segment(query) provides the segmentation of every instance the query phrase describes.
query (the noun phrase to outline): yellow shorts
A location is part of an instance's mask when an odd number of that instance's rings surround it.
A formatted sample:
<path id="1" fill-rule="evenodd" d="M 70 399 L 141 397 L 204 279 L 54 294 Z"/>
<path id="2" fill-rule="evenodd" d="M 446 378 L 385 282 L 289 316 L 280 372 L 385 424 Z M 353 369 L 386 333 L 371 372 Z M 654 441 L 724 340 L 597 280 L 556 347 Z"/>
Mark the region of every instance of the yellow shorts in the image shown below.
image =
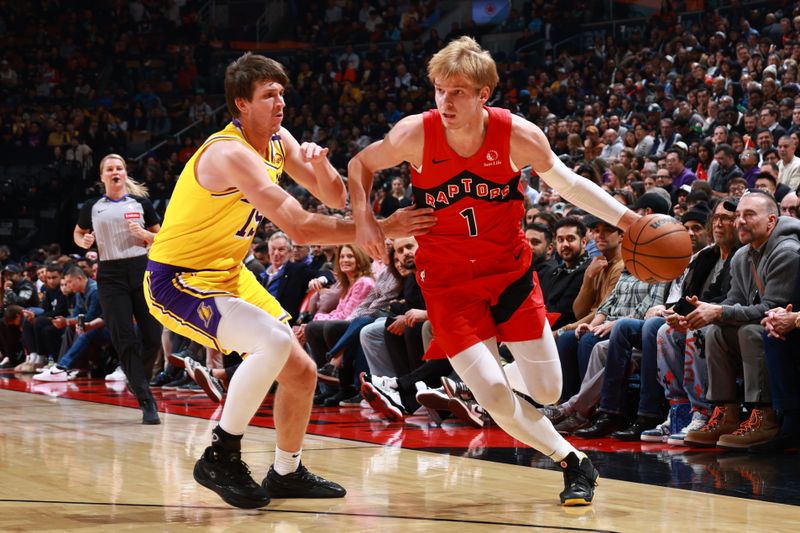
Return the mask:
<path id="1" fill-rule="evenodd" d="M 215 301 L 215 297 L 228 297 L 239 298 L 261 309 L 282 322 L 287 322 L 292 318 L 271 294 L 262 286 L 248 269 L 243 267 L 230 271 L 187 271 L 183 268 L 160 263 L 150 260 L 145 274 L 144 283 L 145 298 L 151 313 L 168 329 L 206 346 L 214 348 L 224 353 L 229 351 L 220 345 L 216 335 L 221 316 Z"/>

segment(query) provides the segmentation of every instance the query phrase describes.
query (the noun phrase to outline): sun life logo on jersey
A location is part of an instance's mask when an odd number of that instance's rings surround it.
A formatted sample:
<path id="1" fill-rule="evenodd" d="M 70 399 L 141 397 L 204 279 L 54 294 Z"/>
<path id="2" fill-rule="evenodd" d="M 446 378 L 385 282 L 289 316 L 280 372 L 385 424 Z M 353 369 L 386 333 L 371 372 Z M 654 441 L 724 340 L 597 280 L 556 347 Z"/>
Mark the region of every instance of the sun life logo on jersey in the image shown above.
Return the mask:
<path id="1" fill-rule="evenodd" d="M 500 162 L 498 151 L 491 149 L 486 152 L 486 160 L 483 164 L 484 167 L 496 166 L 502 164 L 501 160 Z"/>

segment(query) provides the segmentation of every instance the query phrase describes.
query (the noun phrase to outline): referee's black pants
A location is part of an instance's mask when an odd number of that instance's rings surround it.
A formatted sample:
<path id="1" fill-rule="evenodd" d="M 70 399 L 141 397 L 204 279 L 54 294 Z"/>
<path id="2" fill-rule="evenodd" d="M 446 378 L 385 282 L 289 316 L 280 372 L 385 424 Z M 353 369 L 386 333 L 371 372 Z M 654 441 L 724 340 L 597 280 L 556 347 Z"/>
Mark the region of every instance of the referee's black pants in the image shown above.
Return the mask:
<path id="1" fill-rule="evenodd" d="M 113 345 L 119 357 L 120 365 L 127 377 L 130 389 L 140 401 L 150 397 L 148 381 L 159 350 L 162 328 L 159 322 L 150 314 L 144 297 L 143 280 L 148 258 L 144 255 L 135 258 L 101 261 L 98 267 L 97 281 L 100 300 L 103 311 L 103 317 L 109 330 Z M 134 317 L 142 340 L 137 337 L 133 321 Z"/>

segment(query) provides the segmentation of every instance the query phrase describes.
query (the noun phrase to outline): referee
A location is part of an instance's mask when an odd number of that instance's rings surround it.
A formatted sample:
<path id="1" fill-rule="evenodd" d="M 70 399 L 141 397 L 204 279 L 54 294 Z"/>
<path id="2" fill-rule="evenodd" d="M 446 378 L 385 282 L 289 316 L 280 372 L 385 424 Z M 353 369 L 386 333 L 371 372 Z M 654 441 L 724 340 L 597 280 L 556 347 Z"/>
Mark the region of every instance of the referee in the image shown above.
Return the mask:
<path id="1" fill-rule="evenodd" d="M 157 407 L 149 388 L 148 379 L 160 346 L 161 326 L 149 312 L 143 295 L 143 281 L 147 260 L 147 248 L 160 228 L 160 220 L 147 196 L 147 189 L 127 176 L 126 165 L 123 158 L 116 154 L 109 154 L 100 161 L 100 177 L 106 192 L 102 197 L 86 202 L 81 209 L 73 237 L 78 246 L 89 249 L 96 241 L 99 253 L 97 280 L 100 301 L 106 323 L 121 366 L 128 379 L 129 387 L 136 397 L 143 412 L 142 424 L 160 424 Z M 141 337 L 141 343 L 137 337 L 132 318 L 135 318 Z"/>

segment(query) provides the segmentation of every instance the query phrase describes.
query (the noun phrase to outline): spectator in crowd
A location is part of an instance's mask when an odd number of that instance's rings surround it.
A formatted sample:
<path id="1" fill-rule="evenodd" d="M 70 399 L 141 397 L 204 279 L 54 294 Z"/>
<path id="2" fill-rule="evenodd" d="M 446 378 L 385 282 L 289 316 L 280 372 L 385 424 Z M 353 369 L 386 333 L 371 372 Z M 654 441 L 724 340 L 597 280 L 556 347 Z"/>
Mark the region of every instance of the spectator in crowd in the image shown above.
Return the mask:
<path id="1" fill-rule="evenodd" d="M 391 180 L 391 189 L 382 202 L 380 210 L 380 215 L 383 217 L 388 217 L 398 209 L 411 205 L 411 201 L 406 194 L 406 187 L 403 178 L 398 176 Z"/>
<path id="2" fill-rule="evenodd" d="M 53 326 L 61 330 L 67 327 L 76 334 L 73 342 L 55 365 L 46 367 L 42 372 L 34 375 L 33 379 L 37 381 L 60 382 L 74 379 L 79 373 L 77 366 L 88 354 L 90 349 L 97 348 L 101 344 L 109 341 L 110 337 L 103 318 L 98 289 L 96 281 L 88 278 L 83 270 L 73 265 L 64 272 L 64 280 L 70 292 L 76 296 L 75 305 L 73 315 L 68 317 L 58 316 L 52 319 Z"/>
<path id="3" fill-rule="evenodd" d="M 369 257 L 361 248 L 355 245 L 344 245 L 337 248 L 334 274 L 340 287 L 340 299 L 334 310 L 328 313 L 317 313 L 311 322 L 300 326 L 297 332 L 299 340 L 303 343 L 308 343 L 311 355 L 317 363 L 318 368 L 323 366 L 326 361 L 326 355 L 347 327 L 346 321 L 372 290 L 375 284 Z M 356 391 L 352 391 L 347 398 L 352 397 Z M 322 288 L 316 283 L 313 287 Z M 339 398 L 340 401 L 346 398 Z"/>
<path id="4" fill-rule="evenodd" d="M 14 304 L 3 307 L 3 316 L 0 322 L 0 355 L 2 355 L 2 364 L 0 368 L 11 368 L 15 361 L 19 359 L 21 355 L 23 347 L 21 341 L 22 329 L 22 325 L 24 318 L 24 310 L 21 306 Z"/>
<path id="5" fill-rule="evenodd" d="M 716 406 L 707 424 L 699 430 L 687 433 L 684 441 L 693 445 L 708 446 L 716 445 L 740 449 L 765 443 L 777 434 L 778 427 L 773 408 L 764 357 L 763 326 L 759 323 L 769 309 L 789 304 L 785 288 L 796 282 L 800 266 L 798 255 L 800 251 L 800 224 L 796 219 L 780 218 L 778 207 L 771 195 L 756 191 L 743 196 L 736 206 L 729 204 L 725 208 L 736 213 L 736 228 L 743 247 L 736 252 L 731 263 L 731 288 L 722 304 L 711 304 L 694 297 L 689 300 L 695 307 L 680 324 L 685 328 L 696 329 L 712 324 L 706 334 L 707 359 L 709 378 L 708 400 Z M 745 395 L 744 400 L 750 409 L 750 418 L 739 424 L 735 380 L 735 367 L 738 360 L 743 365 Z"/>
<path id="6" fill-rule="evenodd" d="M 714 156 L 717 167 L 713 174 L 709 176 L 708 181 L 711 185 L 715 197 L 721 198 L 727 196 L 728 192 L 728 183 L 732 177 L 741 177 L 743 174 L 742 170 L 736 165 L 734 152 L 730 145 L 724 144 L 717 146 L 714 152 Z"/>
<path id="7" fill-rule="evenodd" d="M 3 307 L 11 305 L 18 305 L 25 308 L 38 306 L 39 302 L 38 293 L 32 281 L 23 276 L 23 272 L 21 267 L 15 264 L 8 264 L 3 269 L 3 282 L 4 286 Z"/>
<path id="8" fill-rule="evenodd" d="M 743 172 L 742 178 L 746 179 L 746 184 L 747 188 L 753 188 L 755 185 L 755 180 L 757 175 L 760 171 L 758 164 L 758 156 L 754 148 L 745 148 L 739 156 L 739 160 L 740 166 Z"/>
<path id="9" fill-rule="evenodd" d="M 293 246 L 291 241 L 285 233 L 278 231 L 270 236 L 268 242 L 268 255 L 270 263 L 261 279 L 264 286 L 280 303 L 283 309 L 293 317 L 298 319 L 301 303 L 309 290 L 311 281 L 316 280 L 318 289 L 334 285 L 334 277 L 332 271 L 322 272 L 307 264 L 294 262 L 289 260 Z"/>
<path id="10" fill-rule="evenodd" d="M 684 165 L 684 152 L 677 148 L 672 148 L 667 151 L 666 158 L 667 169 L 672 178 L 672 185 L 674 189 L 678 189 L 685 185 L 691 185 L 698 177 Z"/>
<path id="11" fill-rule="evenodd" d="M 622 142 L 617 131 L 608 127 L 603 134 L 603 140 L 604 146 L 599 156 L 610 164 L 616 162 L 620 159 L 620 155 L 623 148 Z"/>
<path id="12" fill-rule="evenodd" d="M 780 212 L 781 216 L 796 217 L 797 215 L 798 195 L 794 192 L 789 192 L 781 199 L 780 204 Z"/>
<path id="13" fill-rule="evenodd" d="M 572 305 L 576 321 L 563 326 L 555 332 L 559 348 L 564 342 L 571 343 L 574 332 L 581 324 L 591 323 L 600 305 L 606 300 L 617 283 L 624 267 L 620 246 L 623 234 L 621 230 L 596 217 L 589 215 L 585 219 L 600 254 L 592 259 L 585 271 L 580 289 Z M 576 393 L 579 387 L 578 374 L 565 364 L 568 358 L 562 358 L 562 402 Z"/>
<path id="14" fill-rule="evenodd" d="M 785 135 L 779 138 L 778 145 L 778 151 L 780 159 L 778 181 L 782 184 L 786 185 L 792 191 L 796 190 L 800 184 L 800 157 L 795 156 L 795 152 L 797 147 L 794 139 L 789 136 Z"/>
<path id="15" fill-rule="evenodd" d="M 795 310 L 800 306 L 800 283 L 797 283 L 791 303 L 786 306 L 770 309 L 761 324 L 766 328 L 764 336 L 765 359 L 775 409 L 781 416 L 780 428 L 773 439 L 751 447 L 749 451 L 770 452 L 777 452 L 800 445 L 800 380 L 800 368 L 796 363 L 796 347 L 800 341 L 800 312 Z"/>
<path id="16" fill-rule="evenodd" d="M 573 303 L 581 288 L 585 272 L 591 261 L 591 257 L 585 251 L 586 241 L 586 227 L 582 221 L 575 217 L 567 217 L 558 221 L 555 226 L 555 250 L 562 261 L 556 268 L 539 276 L 546 307 L 549 311 L 560 315 L 553 324 L 552 329 L 558 329 L 567 324 L 575 322 L 576 317 L 573 311 Z"/>
<path id="17" fill-rule="evenodd" d="M 67 297 L 61 292 L 61 267 L 55 263 L 47 263 L 45 275 L 45 282 L 42 292 L 42 313 L 38 315 L 33 310 L 24 310 L 25 320 L 22 325 L 23 341 L 27 353 L 26 360 L 15 367 L 15 371 L 23 373 L 33 373 L 47 364 L 49 358 L 55 358 L 58 353 L 61 340 L 61 332 L 52 324 L 52 319 L 58 316 L 65 316 L 69 314 L 69 303 Z"/>
<path id="18" fill-rule="evenodd" d="M 683 440 L 688 432 L 702 428 L 708 420 L 712 407 L 706 398 L 708 383 L 705 347 L 705 336 L 710 326 L 689 330 L 680 324 L 694 308 L 685 298 L 698 295 L 702 301 L 716 303 L 724 301 L 730 287 L 730 263 L 739 244 L 734 225 L 735 213 L 728 209 L 734 200 L 730 199 L 718 203 L 711 218 L 711 224 L 714 245 L 696 252 L 680 285 L 680 298 L 665 314 L 666 322 L 658 331 L 658 356 L 659 380 L 670 403 L 670 411 L 668 419 L 651 430 L 642 433 L 642 440 L 668 443 L 672 445 L 683 445 Z"/>
<path id="19" fill-rule="evenodd" d="M 544 277 L 550 276 L 558 266 L 557 261 L 552 257 L 555 250 L 552 233 L 546 225 L 532 222 L 526 226 L 525 233 L 526 239 L 531 245 L 533 256 L 533 266 L 540 280 Z"/>

